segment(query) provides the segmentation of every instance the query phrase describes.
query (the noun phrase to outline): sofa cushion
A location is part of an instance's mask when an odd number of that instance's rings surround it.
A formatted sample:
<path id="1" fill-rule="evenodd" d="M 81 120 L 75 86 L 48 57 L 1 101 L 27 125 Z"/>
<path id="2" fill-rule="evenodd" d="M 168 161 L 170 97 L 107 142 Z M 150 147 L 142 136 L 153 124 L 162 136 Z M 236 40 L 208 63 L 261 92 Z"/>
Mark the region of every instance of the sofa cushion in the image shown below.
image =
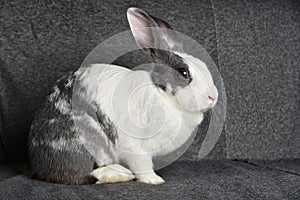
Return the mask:
<path id="1" fill-rule="evenodd" d="M 46 199 L 124 199 L 209 199 L 213 200 L 226 199 L 230 200 L 251 199 L 259 200 L 268 199 L 277 200 L 288 199 L 300 199 L 300 182 L 299 169 L 296 174 L 289 172 L 289 169 L 281 170 L 284 165 L 300 169 L 300 160 L 287 160 L 277 164 L 273 162 L 272 167 L 263 165 L 267 163 L 250 163 L 238 161 L 217 161 L 195 162 L 177 162 L 158 172 L 167 182 L 161 185 L 149 185 L 140 183 L 133 181 L 122 183 L 98 185 L 80 185 L 74 186 L 54 184 L 30 179 L 16 171 L 16 166 L 4 165 L 0 165 L 0 199 L 12 199 L 16 200 L 21 199 L 35 200 Z"/>

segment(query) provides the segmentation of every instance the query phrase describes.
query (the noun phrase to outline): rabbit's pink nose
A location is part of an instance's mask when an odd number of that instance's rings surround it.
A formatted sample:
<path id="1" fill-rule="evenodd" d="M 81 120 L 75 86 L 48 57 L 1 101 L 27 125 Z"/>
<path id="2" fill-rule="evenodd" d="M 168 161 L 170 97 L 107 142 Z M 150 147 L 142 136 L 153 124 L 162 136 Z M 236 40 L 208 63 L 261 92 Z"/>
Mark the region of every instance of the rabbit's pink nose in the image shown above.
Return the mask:
<path id="1" fill-rule="evenodd" d="M 209 95 L 208 97 L 210 101 L 211 99 L 212 102 L 215 101 L 215 97 L 214 99 L 213 97 Z"/>

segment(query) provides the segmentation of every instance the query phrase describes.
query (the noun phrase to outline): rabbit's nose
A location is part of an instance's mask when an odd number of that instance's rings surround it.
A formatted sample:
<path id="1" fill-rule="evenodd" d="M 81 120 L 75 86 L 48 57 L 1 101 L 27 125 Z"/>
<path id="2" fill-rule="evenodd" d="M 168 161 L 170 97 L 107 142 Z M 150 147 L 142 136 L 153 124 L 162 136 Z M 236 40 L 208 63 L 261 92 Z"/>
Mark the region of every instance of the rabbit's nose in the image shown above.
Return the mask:
<path id="1" fill-rule="evenodd" d="M 209 95 L 208 94 L 208 99 L 212 102 L 216 101 L 215 100 L 215 98 Z"/>

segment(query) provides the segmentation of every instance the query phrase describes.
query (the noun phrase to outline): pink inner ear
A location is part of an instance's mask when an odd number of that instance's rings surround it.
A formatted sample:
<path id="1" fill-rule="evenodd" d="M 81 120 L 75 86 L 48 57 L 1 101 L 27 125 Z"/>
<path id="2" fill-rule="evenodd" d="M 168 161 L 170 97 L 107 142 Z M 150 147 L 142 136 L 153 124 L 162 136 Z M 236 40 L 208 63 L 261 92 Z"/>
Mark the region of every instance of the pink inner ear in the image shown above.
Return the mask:
<path id="1" fill-rule="evenodd" d="M 138 14 L 134 13 L 129 13 L 128 16 L 128 20 L 134 37 L 138 43 L 138 45 L 142 47 L 142 48 L 147 47 L 153 47 L 154 41 L 152 35 L 151 29 L 147 28 L 150 27 L 151 27 L 149 21 L 143 17 Z"/>

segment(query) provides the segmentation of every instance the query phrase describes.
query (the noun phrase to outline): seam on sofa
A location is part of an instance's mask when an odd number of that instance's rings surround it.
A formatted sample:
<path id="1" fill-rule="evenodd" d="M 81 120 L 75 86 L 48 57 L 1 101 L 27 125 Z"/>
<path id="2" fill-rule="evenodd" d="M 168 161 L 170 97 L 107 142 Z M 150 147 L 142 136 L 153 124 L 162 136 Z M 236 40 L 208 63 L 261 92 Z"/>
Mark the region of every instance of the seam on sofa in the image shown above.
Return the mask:
<path id="1" fill-rule="evenodd" d="M 300 176 L 300 174 L 298 173 L 287 170 L 277 168 L 266 166 L 252 162 L 250 160 L 234 159 L 232 160 L 235 162 L 239 162 L 254 166 L 270 170 L 275 171 L 279 171 L 285 173 L 294 175 L 299 176 Z"/>
<path id="2" fill-rule="evenodd" d="M 220 68 L 220 64 L 219 47 L 219 42 L 218 35 L 217 24 L 215 8 L 214 4 L 214 0 L 210 0 L 212 12 L 213 14 L 214 23 L 215 33 L 216 44 L 217 60 L 217 66 L 219 70 Z M 227 136 L 226 119 L 226 117 L 224 123 L 223 127 L 225 140 L 225 149 L 224 147 L 225 158 L 228 159 L 227 149 L 228 145 Z M 225 92 L 226 94 L 226 89 Z"/>
<path id="3" fill-rule="evenodd" d="M 2 123 L 3 125 L 3 108 L 2 104 L 3 105 L 2 101 L 1 88 L 0 89 L 0 151 L 2 151 L 4 157 L 3 160 L 6 160 L 7 156 L 7 152 L 5 150 L 5 145 L 4 141 Z M 2 81 L 1 77 L 1 73 L 0 76 L 0 82 L 2 82 L 1 79 Z"/>

